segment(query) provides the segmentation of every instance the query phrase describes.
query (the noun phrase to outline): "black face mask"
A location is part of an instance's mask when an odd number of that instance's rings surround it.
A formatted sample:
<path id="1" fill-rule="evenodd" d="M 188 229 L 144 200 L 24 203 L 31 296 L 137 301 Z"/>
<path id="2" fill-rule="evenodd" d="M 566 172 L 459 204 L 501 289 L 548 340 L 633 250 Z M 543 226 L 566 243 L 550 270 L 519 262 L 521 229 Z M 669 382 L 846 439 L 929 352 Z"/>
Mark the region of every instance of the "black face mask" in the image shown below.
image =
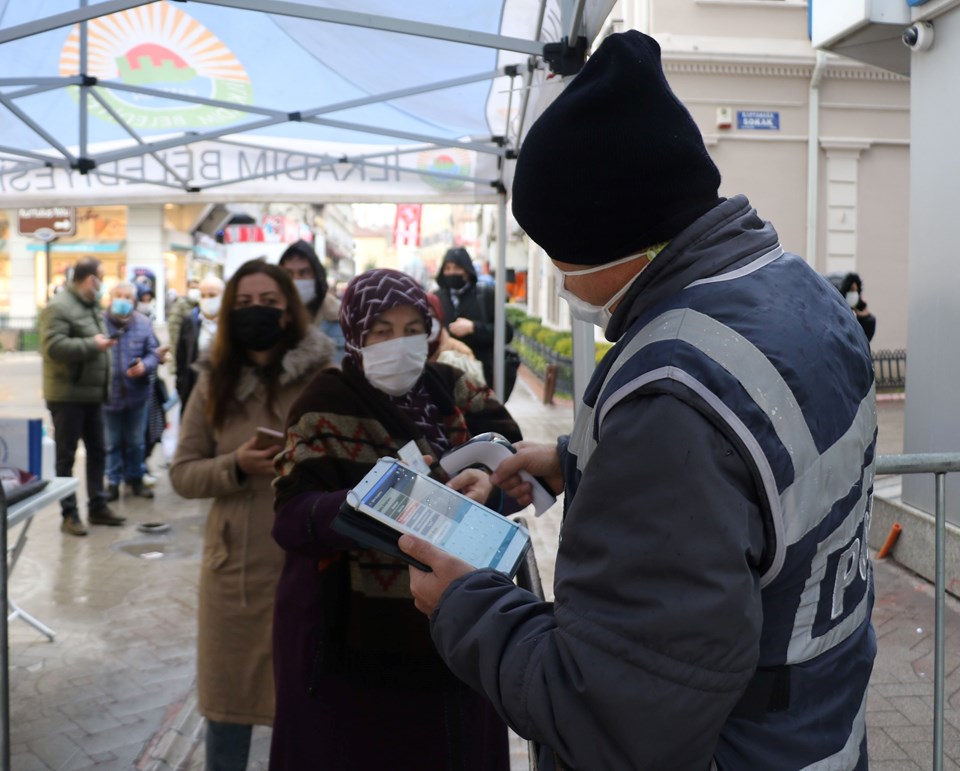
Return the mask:
<path id="1" fill-rule="evenodd" d="M 450 290 L 458 291 L 466 285 L 467 281 L 465 276 L 457 274 L 444 275 L 444 283 Z"/>
<path id="2" fill-rule="evenodd" d="M 279 326 L 283 311 L 277 308 L 259 305 L 251 305 L 233 310 L 231 316 L 231 328 L 236 342 L 247 349 L 258 352 L 270 350 L 277 344 L 283 335 L 284 330 Z"/>

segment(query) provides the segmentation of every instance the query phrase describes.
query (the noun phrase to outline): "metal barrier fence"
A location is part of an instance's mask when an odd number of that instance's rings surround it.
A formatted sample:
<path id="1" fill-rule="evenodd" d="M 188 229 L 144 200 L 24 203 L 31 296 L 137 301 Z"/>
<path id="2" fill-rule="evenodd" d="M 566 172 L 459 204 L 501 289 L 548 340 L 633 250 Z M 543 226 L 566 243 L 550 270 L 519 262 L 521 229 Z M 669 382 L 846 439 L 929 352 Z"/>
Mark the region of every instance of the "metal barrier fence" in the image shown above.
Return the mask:
<path id="1" fill-rule="evenodd" d="M 944 643 L 945 625 L 945 601 L 946 473 L 960 472 L 960 453 L 931 453 L 878 456 L 876 466 L 876 475 L 894 475 L 930 473 L 935 474 L 935 627 L 934 730 L 933 771 L 943 771 L 944 726 L 945 647 Z"/>
<path id="2" fill-rule="evenodd" d="M 906 377 L 906 351 L 902 348 L 892 350 L 881 350 L 873 352 L 873 359 L 877 391 L 905 389 Z"/>
<path id="3" fill-rule="evenodd" d="M 556 351 L 532 338 L 516 330 L 511 345 L 518 353 L 524 365 L 529 369 L 542 381 L 547 382 L 548 378 L 556 377 L 554 388 L 564 394 L 573 394 L 573 363 L 571 358 L 561 356 Z"/>

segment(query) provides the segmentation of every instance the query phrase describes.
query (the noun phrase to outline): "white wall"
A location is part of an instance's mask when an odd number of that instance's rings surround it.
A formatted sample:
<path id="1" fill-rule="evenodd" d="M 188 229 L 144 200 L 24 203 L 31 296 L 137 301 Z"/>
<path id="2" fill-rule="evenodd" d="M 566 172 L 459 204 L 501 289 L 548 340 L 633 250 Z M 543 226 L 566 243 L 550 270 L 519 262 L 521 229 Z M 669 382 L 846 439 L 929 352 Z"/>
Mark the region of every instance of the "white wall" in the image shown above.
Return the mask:
<path id="1" fill-rule="evenodd" d="M 157 322 L 163 322 L 165 309 L 163 300 L 166 296 L 166 264 L 164 256 L 165 246 L 163 239 L 164 233 L 164 213 L 162 204 L 128 206 L 127 213 L 127 232 L 126 261 L 127 279 L 132 278 L 133 269 L 140 267 L 150 269 L 156 277 L 156 293 L 155 312 Z"/>
<path id="2" fill-rule="evenodd" d="M 908 385 L 905 418 L 905 452 L 960 452 L 960 334 L 960 253 L 957 218 L 960 187 L 960 144 L 957 131 L 960 121 L 960 9 L 956 8 L 935 19 L 935 44 L 926 52 L 912 53 L 909 283 Z M 934 484 L 931 475 L 904 477 L 903 501 L 932 513 L 934 506 Z M 948 520 L 960 524 L 960 474 L 947 475 Z"/>

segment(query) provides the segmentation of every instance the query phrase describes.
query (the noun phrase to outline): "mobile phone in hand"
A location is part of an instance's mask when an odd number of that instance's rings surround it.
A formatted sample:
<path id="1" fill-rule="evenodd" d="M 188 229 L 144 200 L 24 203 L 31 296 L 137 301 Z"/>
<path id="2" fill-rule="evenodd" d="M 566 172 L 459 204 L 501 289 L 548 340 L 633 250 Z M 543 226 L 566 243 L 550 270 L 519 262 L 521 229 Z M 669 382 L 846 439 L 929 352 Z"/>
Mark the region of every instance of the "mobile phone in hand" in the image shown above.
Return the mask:
<path id="1" fill-rule="evenodd" d="M 283 432 L 264 427 L 258 427 L 256 430 L 256 440 L 253 448 L 261 450 L 277 446 L 283 446 L 285 437 Z"/>
<path id="2" fill-rule="evenodd" d="M 109 340 L 118 340 L 122 337 L 124 333 L 124 329 L 118 329 L 109 335 Z"/>

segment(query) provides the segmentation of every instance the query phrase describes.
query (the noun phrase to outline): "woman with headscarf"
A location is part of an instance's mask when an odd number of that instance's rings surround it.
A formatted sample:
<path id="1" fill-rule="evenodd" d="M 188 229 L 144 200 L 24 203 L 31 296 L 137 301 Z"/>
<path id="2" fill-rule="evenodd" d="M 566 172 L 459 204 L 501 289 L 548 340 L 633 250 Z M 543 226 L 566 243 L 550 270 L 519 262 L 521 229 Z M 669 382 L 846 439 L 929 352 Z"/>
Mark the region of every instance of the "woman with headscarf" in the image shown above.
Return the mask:
<path id="1" fill-rule="evenodd" d="M 425 292 L 410 276 L 393 270 L 374 270 L 352 279 L 344 294 L 340 317 L 347 341 L 342 370 L 327 370 L 317 376 L 289 413 L 285 447 L 276 460 L 276 518 L 272 535 L 287 553 L 277 593 L 274 628 L 277 710 L 272 739 L 270 768 L 276 771 L 396 771 L 413 770 L 505 771 L 509 766 L 506 729 L 486 699 L 452 676 L 434 651 L 427 620 L 414 608 L 405 563 L 362 548 L 329 527 L 348 493 L 382 456 L 397 457 L 399 449 L 412 440 L 422 454 L 436 458 L 479 432 L 497 431 L 513 441 L 520 439 L 519 428 L 491 391 L 450 366 L 427 362 L 427 340 L 432 321 Z"/>
<path id="2" fill-rule="evenodd" d="M 272 624 L 275 591 L 284 555 L 271 538 L 273 458 L 282 443 L 263 446 L 258 429 L 281 430 L 289 409 L 317 371 L 330 364 L 333 345 L 313 327 L 286 272 L 260 259 L 244 263 L 225 285 L 212 348 L 197 361 L 200 377 L 186 405 L 170 476 L 173 489 L 184 498 L 213 498 L 205 526 L 199 589 L 197 674 L 199 711 L 207 720 L 206 771 L 242 771 L 246 769 L 253 725 L 272 725 L 274 707 Z"/>

